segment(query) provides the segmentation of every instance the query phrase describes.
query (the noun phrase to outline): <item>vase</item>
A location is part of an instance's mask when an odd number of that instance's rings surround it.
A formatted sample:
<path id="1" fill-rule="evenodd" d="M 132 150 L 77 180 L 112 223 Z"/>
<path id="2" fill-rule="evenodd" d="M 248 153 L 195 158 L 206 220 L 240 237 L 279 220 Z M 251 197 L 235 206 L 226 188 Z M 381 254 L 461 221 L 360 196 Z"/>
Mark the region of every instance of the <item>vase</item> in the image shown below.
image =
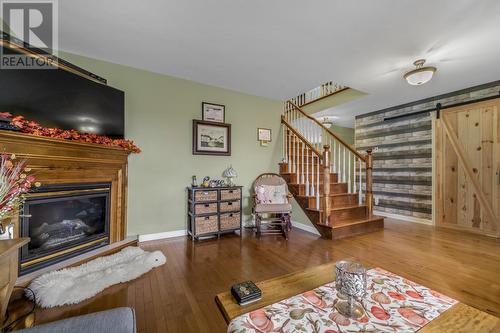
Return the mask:
<path id="1" fill-rule="evenodd" d="M 336 303 L 335 307 L 340 313 L 346 317 L 354 319 L 360 319 L 364 314 L 364 310 L 362 305 L 357 300 L 362 298 L 366 294 L 367 280 L 366 269 L 361 264 L 349 261 L 340 261 L 336 263 L 336 279 L 335 284 L 337 292 L 344 296 L 345 300 L 340 300 Z"/>

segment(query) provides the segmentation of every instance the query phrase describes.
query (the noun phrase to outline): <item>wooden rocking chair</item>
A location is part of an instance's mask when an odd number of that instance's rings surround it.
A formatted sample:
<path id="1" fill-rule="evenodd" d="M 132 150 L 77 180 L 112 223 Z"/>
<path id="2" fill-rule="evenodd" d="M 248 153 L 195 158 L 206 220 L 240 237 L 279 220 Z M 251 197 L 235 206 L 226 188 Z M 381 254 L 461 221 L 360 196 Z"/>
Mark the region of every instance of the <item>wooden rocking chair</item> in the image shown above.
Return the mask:
<path id="1" fill-rule="evenodd" d="M 290 200 L 292 196 L 289 192 L 286 181 L 280 175 L 273 173 L 265 173 L 258 176 L 253 185 L 254 194 L 253 195 L 253 213 L 255 214 L 256 232 L 257 236 L 266 235 L 282 235 L 288 240 L 288 233 L 291 229 L 291 207 Z M 264 198 L 258 193 L 266 190 L 266 186 L 270 190 L 276 189 L 278 194 L 282 193 L 284 198 L 278 198 L 277 203 L 273 203 L 272 200 L 267 200 L 272 198 Z M 264 215 L 269 215 L 268 218 L 264 218 Z"/>

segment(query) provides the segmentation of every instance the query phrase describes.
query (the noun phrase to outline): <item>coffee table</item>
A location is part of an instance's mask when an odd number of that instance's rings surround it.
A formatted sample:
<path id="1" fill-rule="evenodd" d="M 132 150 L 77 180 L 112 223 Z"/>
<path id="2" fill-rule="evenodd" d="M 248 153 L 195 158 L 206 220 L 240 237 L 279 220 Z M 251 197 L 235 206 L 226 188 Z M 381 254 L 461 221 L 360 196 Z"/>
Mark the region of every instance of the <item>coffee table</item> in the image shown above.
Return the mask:
<path id="1" fill-rule="evenodd" d="M 274 303 L 325 284 L 334 281 L 335 263 L 329 263 L 298 272 L 271 279 L 256 283 L 256 284 L 262 291 L 262 299 L 255 303 L 250 304 L 246 306 L 239 306 L 231 295 L 230 291 L 221 293 L 216 296 L 215 300 L 227 323 L 238 316 Z M 462 303 L 458 303 L 422 328 L 417 332 L 422 333 L 431 333 L 485 332 L 489 333 L 500 332 L 500 318 L 495 317 L 472 307 Z"/>

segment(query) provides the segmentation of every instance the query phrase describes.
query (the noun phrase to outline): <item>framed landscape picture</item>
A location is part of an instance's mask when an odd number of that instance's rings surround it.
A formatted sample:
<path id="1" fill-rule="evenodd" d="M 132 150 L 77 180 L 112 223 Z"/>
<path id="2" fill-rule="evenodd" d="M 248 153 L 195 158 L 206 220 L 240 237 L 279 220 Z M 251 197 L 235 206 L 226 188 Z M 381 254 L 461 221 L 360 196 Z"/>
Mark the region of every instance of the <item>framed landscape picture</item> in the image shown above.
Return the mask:
<path id="1" fill-rule="evenodd" d="M 198 120 L 193 120 L 193 142 L 192 151 L 193 155 L 210 155 L 231 156 L 231 124 L 223 124 L 215 122 L 202 121 Z"/>
<path id="2" fill-rule="evenodd" d="M 223 123 L 225 122 L 225 107 L 226 106 L 217 104 L 202 102 L 202 120 L 206 121 L 210 121 L 214 122 Z"/>

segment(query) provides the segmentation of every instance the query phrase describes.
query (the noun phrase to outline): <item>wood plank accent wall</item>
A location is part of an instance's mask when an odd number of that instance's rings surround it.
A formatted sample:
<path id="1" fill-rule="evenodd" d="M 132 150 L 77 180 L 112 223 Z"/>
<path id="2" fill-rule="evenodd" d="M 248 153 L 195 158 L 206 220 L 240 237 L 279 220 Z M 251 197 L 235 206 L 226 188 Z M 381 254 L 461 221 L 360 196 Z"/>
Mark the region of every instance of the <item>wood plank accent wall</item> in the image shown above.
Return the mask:
<path id="1" fill-rule="evenodd" d="M 369 148 L 379 147 L 374 153 L 374 172 L 373 189 L 376 200 L 375 210 L 395 214 L 431 220 L 432 216 L 432 114 L 423 114 L 385 121 L 384 118 L 398 115 L 411 113 L 432 108 L 439 102 L 444 106 L 491 96 L 498 95 L 500 88 L 500 80 L 490 83 L 461 90 L 442 95 L 357 116 L 355 122 L 355 147 L 360 151 L 364 151 Z"/>
<path id="2" fill-rule="evenodd" d="M 126 235 L 127 177 L 127 170 L 128 152 L 120 148 L 94 144 L 80 143 L 68 140 L 47 138 L 7 131 L 0 131 L 0 152 L 15 153 L 18 159 L 26 159 L 35 176 L 43 185 L 58 184 L 111 183 L 110 239 L 110 244 L 124 239 Z M 13 234 L 18 235 L 19 231 L 18 221 L 14 220 L 15 229 Z"/>

